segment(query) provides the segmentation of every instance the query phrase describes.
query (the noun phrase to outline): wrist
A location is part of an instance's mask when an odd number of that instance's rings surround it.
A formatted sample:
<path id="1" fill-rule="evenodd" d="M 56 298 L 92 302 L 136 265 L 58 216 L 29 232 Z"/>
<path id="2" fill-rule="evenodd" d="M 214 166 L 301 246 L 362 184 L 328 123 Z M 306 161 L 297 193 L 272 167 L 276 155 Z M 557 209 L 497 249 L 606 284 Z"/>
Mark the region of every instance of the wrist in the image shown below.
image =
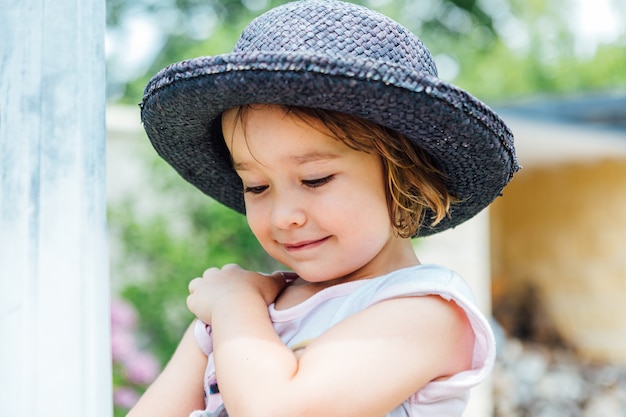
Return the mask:
<path id="1" fill-rule="evenodd" d="M 263 294 L 254 287 L 247 287 L 225 292 L 222 296 L 217 299 L 213 305 L 213 315 L 219 312 L 223 311 L 227 314 L 231 314 L 236 310 L 252 308 L 266 310 L 267 306 Z"/>

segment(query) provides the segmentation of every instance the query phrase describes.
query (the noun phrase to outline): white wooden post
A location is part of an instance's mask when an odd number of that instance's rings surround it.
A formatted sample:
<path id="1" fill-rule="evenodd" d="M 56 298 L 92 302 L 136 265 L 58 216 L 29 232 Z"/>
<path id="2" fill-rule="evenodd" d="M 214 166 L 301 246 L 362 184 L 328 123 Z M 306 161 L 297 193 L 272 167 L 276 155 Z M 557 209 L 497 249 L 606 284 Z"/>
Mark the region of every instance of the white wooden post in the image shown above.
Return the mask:
<path id="1" fill-rule="evenodd" d="M 108 417 L 112 416 L 108 260 L 106 232 L 105 177 L 105 91 L 104 46 L 105 0 L 0 0 L 0 184 L 0 417 Z"/>

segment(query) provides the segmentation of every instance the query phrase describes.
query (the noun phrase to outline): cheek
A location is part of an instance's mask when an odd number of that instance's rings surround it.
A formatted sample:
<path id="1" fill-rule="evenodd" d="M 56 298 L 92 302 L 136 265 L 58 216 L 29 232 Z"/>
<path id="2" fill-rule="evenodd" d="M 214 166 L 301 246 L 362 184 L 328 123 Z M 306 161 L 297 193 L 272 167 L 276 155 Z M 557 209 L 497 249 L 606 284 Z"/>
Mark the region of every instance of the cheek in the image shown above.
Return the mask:
<path id="1" fill-rule="evenodd" d="M 351 199 L 356 207 L 357 206 L 359 211 L 366 211 L 379 217 L 383 217 L 388 216 L 386 186 L 383 178 L 373 177 L 372 176 L 363 178 L 370 178 L 359 185 L 360 192 L 355 194 Z"/>
<path id="2" fill-rule="evenodd" d="M 246 217 L 249 228 L 259 241 L 262 243 L 263 236 L 267 234 L 267 227 L 269 224 L 269 220 L 264 218 L 263 213 L 259 206 L 259 205 L 250 203 L 246 201 Z"/>

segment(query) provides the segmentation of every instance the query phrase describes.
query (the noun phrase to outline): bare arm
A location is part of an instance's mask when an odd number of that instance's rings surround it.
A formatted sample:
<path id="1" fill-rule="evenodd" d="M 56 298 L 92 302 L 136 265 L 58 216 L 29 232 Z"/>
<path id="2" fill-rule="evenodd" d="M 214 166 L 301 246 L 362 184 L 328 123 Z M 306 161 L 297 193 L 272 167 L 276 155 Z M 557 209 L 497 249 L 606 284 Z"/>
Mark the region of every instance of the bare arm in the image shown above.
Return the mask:
<path id="1" fill-rule="evenodd" d="M 473 334 L 467 318 L 459 307 L 436 296 L 402 298 L 381 302 L 343 321 L 310 344 L 299 359 L 277 337 L 268 316 L 266 298 L 244 286 L 241 290 L 233 287 L 222 293 L 211 308 L 214 352 L 221 394 L 231 417 L 304 416 L 379 417 L 386 414 L 431 380 L 446 377 L 470 367 L 473 342 Z"/>
<path id="2" fill-rule="evenodd" d="M 199 348 L 194 337 L 192 324 L 185 333 L 179 345 L 167 366 L 156 380 L 149 388 L 136 405 L 126 417 L 187 417 L 191 411 L 204 408 L 203 378 L 207 363 L 207 357 Z"/>

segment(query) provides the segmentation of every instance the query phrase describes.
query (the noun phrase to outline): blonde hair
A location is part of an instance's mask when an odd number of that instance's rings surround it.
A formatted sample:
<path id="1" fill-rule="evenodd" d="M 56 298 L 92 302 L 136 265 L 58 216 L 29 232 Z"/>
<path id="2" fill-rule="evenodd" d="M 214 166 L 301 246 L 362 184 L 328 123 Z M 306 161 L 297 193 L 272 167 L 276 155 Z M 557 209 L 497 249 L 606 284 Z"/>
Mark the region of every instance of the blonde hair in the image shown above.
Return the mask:
<path id="1" fill-rule="evenodd" d="M 451 204 L 458 200 L 449 192 L 445 184 L 445 175 L 439 170 L 425 151 L 415 145 L 403 135 L 393 130 L 358 117 L 340 112 L 321 109 L 282 105 L 287 112 L 317 128 L 324 127 L 336 138 L 350 148 L 368 153 L 376 152 L 381 158 L 387 187 L 385 191 L 390 218 L 396 233 L 401 237 L 408 238 L 416 235 L 426 220 L 427 209 L 433 213 L 429 226 L 435 226 L 449 214 Z M 239 119 L 245 116 L 245 110 L 255 105 L 245 105 L 238 109 L 236 118 Z"/>

